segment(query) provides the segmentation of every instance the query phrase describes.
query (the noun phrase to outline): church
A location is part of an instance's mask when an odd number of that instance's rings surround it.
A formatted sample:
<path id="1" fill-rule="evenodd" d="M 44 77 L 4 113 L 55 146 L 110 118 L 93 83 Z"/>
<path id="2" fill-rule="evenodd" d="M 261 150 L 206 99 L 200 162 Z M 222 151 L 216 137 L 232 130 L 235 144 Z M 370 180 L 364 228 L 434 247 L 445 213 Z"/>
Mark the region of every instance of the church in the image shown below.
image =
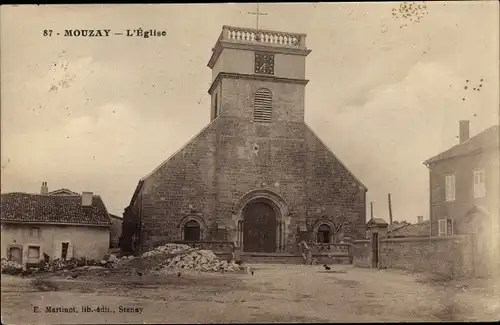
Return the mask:
<path id="1" fill-rule="evenodd" d="M 219 241 L 234 242 L 246 252 L 297 252 L 299 242 L 328 243 L 342 242 L 345 238 L 364 239 L 366 218 L 366 187 L 321 140 L 304 121 L 306 81 L 305 77 L 306 59 L 311 50 L 306 47 L 306 34 L 224 26 L 215 44 L 208 65 L 212 72 L 212 81 L 208 91 L 211 97 L 210 122 L 191 140 L 149 174 L 140 180 L 124 214 L 121 244 L 122 251 L 140 253 L 159 245 L 175 241 Z"/>

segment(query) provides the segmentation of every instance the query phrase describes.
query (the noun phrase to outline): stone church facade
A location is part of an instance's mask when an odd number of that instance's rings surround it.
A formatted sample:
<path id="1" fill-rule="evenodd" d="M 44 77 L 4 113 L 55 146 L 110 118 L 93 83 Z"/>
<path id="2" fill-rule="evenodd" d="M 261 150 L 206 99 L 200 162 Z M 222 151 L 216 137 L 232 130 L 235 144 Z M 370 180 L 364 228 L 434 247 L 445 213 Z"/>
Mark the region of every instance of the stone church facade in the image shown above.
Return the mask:
<path id="1" fill-rule="evenodd" d="M 208 65 L 212 70 L 212 83 L 208 91 L 211 96 L 211 121 L 203 130 L 150 174 L 140 180 L 124 215 L 122 237 L 122 250 L 140 252 L 165 243 L 180 240 L 203 241 L 233 241 L 245 251 L 258 252 L 296 252 L 300 241 L 331 243 L 342 241 L 344 237 L 364 238 L 366 214 L 366 188 L 315 134 L 304 122 L 305 74 L 305 59 L 311 51 L 305 47 L 306 35 L 223 26 L 222 32 L 213 49 Z"/>

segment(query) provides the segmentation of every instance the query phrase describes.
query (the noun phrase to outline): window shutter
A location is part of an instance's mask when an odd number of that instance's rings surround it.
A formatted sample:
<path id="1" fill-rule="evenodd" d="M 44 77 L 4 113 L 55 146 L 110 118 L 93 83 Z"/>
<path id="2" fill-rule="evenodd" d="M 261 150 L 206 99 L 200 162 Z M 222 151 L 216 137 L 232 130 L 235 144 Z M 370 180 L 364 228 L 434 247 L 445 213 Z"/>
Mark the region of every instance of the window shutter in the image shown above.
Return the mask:
<path id="1" fill-rule="evenodd" d="M 486 187 L 485 178 L 485 174 L 484 170 L 480 172 L 479 178 L 481 197 L 487 196 L 486 195 Z"/>
<path id="2" fill-rule="evenodd" d="M 25 244 L 24 246 L 23 244 L 22 259 L 23 264 L 26 264 L 28 260 L 28 251 L 29 247 L 28 244 Z"/>
<path id="3" fill-rule="evenodd" d="M 438 236 L 445 236 L 446 234 L 446 219 L 440 219 L 438 222 Z"/>
<path id="4" fill-rule="evenodd" d="M 448 175 L 446 176 L 445 177 L 445 197 L 446 201 L 451 201 L 455 200 L 455 175 Z"/>
<path id="5" fill-rule="evenodd" d="M 453 236 L 454 234 L 454 220 L 452 219 L 447 219 L 446 222 L 446 236 Z"/>
<path id="6" fill-rule="evenodd" d="M 74 250 L 72 242 L 69 241 L 68 244 L 68 249 L 67 253 L 66 260 L 71 260 L 73 257 L 73 248 Z"/>
<path id="7" fill-rule="evenodd" d="M 455 188 L 456 190 L 455 183 L 455 177 L 456 176 L 452 175 L 452 200 L 455 200 Z"/>
<path id="8" fill-rule="evenodd" d="M 446 176 L 445 179 L 445 197 L 448 202 L 450 200 L 451 186 L 450 176 Z"/>
<path id="9" fill-rule="evenodd" d="M 62 242 L 60 241 L 56 241 L 54 244 L 53 260 L 54 259 L 60 259 L 62 254 Z"/>
<path id="10" fill-rule="evenodd" d="M 479 177 L 478 172 L 474 172 L 474 197 L 479 197 Z"/>
<path id="11" fill-rule="evenodd" d="M 475 171 L 473 172 L 474 184 L 473 183 L 474 198 L 480 198 L 485 196 L 486 195 L 486 191 L 485 176 L 484 170 L 478 170 L 480 171 Z"/>
<path id="12" fill-rule="evenodd" d="M 257 90 L 255 94 L 254 101 L 254 122 L 264 122 L 268 123 L 271 122 L 272 114 L 272 95 L 271 91 L 267 89 L 262 88 Z"/>

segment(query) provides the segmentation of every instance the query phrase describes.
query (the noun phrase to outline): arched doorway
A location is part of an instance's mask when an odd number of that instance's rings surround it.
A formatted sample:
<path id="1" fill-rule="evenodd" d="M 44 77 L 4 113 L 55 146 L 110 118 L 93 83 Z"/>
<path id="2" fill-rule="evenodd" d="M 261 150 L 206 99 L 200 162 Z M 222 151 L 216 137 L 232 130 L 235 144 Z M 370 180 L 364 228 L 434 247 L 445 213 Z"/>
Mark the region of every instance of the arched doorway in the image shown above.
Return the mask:
<path id="1" fill-rule="evenodd" d="M 184 225 L 183 230 L 183 237 L 185 241 L 199 241 L 201 237 L 201 229 L 200 225 L 197 221 L 193 220 L 190 220 Z"/>
<path id="2" fill-rule="evenodd" d="M 277 212 L 273 206 L 266 200 L 254 200 L 246 205 L 243 211 L 244 224 L 243 229 L 243 250 L 253 252 L 276 252 Z"/>
<path id="3" fill-rule="evenodd" d="M 321 224 L 318 229 L 317 233 L 317 237 L 316 239 L 317 243 L 331 243 L 332 241 L 332 236 L 333 234 L 332 229 L 329 225 L 325 224 Z"/>

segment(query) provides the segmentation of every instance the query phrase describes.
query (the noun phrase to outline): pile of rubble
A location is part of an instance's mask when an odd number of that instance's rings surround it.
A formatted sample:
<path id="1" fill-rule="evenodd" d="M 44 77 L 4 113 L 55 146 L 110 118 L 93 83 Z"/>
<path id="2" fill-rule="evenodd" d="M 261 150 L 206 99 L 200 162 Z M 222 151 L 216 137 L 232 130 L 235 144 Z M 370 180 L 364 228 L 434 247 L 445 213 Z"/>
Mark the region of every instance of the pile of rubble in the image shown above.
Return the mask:
<path id="1" fill-rule="evenodd" d="M 171 269 L 178 270 L 180 269 L 185 270 L 191 270 L 205 272 L 232 272 L 240 270 L 240 266 L 233 261 L 221 261 L 211 250 L 196 250 L 194 251 L 182 253 L 172 258 L 170 258 L 160 265 L 160 270 L 167 270 Z"/>
<path id="2" fill-rule="evenodd" d="M 105 260 L 101 261 L 101 270 L 108 269 L 116 269 L 121 272 L 134 274 L 138 272 L 142 274 L 148 273 L 161 275 L 180 271 L 215 272 L 233 272 L 241 270 L 240 265 L 231 260 L 231 261 L 220 260 L 211 250 L 202 250 L 182 244 L 174 244 L 170 243 L 165 245 L 157 247 L 145 253 L 138 257 L 130 256 L 118 257 L 113 254 L 106 256 Z M 83 268 L 79 266 L 78 270 L 88 270 L 93 269 L 87 267 Z"/>
<path id="3" fill-rule="evenodd" d="M 94 260 L 88 260 L 83 258 L 81 259 L 69 259 L 71 260 L 56 259 L 43 263 L 39 266 L 41 271 L 50 272 L 54 272 L 62 270 L 71 270 L 79 267 L 88 266 L 94 266 L 99 265 L 99 262 Z"/>
<path id="4" fill-rule="evenodd" d="M 180 244 L 176 244 L 168 243 L 168 244 L 161 246 L 157 247 L 150 251 L 144 253 L 141 257 L 145 258 L 155 256 L 157 255 L 176 254 L 184 253 L 188 251 L 192 251 L 196 250 L 188 245 Z"/>
<path id="5" fill-rule="evenodd" d="M 233 260 L 229 261 L 220 260 L 211 250 L 200 250 L 186 245 L 172 244 L 168 244 L 155 249 L 142 255 L 150 256 L 162 254 L 168 256 L 167 259 L 160 263 L 156 268 L 156 270 L 166 272 L 173 270 L 189 270 L 205 272 L 232 272 L 240 270 L 240 265 L 236 264 Z"/>
<path id="6" fill-rule="evenodd" d="M 8 274 L 13 275 L 20 274 L 24 271 L 26 271 L 26 269 L 24 266 L 13 261 L 9 261 L 5 258 L 1 258 L 1 273 L 4 274 Z"/>
<path id="7" fill-rule="evenodd" d="M 65 260 L 63 259 L 56 259 L 48 261 L 41 261 L 39 264 L 28 267 L 24 266 L 12 261 L 9 261 L 4 258 L 1 262 L 1 273 L 15 275 L 31 275 L 46 272 L 55 273 L 61 271 L 63 271 L 93 267 L 112 268 L 116 268 L 118 263 L 112 259 L 98 261 L 85 259 L 86 258 Z"/>
<path id="8" fill-rule="evenodd" d="M 103 260 L 98 261 L 83 259 L 76 259 L 66 260 L 58 259 L 42 262 L 35 267 L 27 268 L 14 262 L 2 258 L 1 267 L 1 273 L 29 275 L 44 272 L 59 273 L 73 270 L 81 272 L 85 272 L 89 270 L 105 270 L 114 269 L 118 272 L 122 272 L 142 270 L 148 272 L 166 274 L 170 272 L 185 271 L 214 272 L 231 272 L 238 271 L 242 268 L 233 260 L 227 261 L 221 260 L 210 250 L 202 250 L 181 244 L 173 244 L 169 243 L 144 253 L 139 257 L 130 256 L 118 257 L 112 254 L 106 256 Z"/>

